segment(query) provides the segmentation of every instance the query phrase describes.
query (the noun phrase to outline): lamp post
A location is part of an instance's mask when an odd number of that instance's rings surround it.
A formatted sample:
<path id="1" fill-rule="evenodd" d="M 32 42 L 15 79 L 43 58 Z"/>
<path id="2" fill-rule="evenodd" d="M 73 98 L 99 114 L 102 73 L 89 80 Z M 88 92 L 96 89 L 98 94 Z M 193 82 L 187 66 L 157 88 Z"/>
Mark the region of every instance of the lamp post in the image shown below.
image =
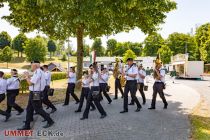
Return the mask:
<path id="1" fill-rule="evenodd" d="M 68 66 L 67 70 L 69 71 L 70 64 L 69 60 L 70 60 L 69 56 L 70 58 L 70 51 L 69 53 L 70 49 L 70 39 L 69 38 L 65 41 L 69 44 L 67 44 L 68 50 L 67 48 L 68 52 Z"/>

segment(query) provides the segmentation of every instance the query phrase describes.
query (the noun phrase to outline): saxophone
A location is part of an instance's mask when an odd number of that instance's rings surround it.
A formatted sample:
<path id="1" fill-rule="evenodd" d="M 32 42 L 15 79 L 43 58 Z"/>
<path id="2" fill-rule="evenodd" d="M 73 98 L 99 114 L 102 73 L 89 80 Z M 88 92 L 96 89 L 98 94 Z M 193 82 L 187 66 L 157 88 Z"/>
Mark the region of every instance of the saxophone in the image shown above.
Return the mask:
<path id="1" fill-rule="evenodd" d="M 124 87 L 126 82 L 126 80 L 125 79 L 119 71 L 120 66 L 119 68 L 119 62 L 120 62 L 118 58 L 116 58 L 115 63 L 116 63 L 113 71 L 113 75 L 115 79 L 119 79 L 120 81 L 121 86 Z M 122 68 L 123 70 L 123 65 Z"/>

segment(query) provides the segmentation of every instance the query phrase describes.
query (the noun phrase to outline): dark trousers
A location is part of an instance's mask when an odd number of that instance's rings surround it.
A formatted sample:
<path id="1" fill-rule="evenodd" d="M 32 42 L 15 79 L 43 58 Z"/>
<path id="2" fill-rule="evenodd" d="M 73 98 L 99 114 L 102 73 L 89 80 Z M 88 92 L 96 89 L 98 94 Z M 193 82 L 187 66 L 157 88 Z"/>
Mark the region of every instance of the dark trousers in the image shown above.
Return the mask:
<path id="1" fill-rule="evenodd" d="M 98 99 L 94 99 L 92 95 L 93 91 L 99 91 L 100 90 L 99 86 L 92 86 L 89 94 L 88 95 L 86 106 L 85 110 L 83 114 L 84 119 L 85 118 L 88 118 L 89 111 L 90 109 L 90 105 L 93 100 L 94 102 L 94 103 L 101 115 L 106 115 L 106 113 L 103 108 L 101 104 L 100 105 L 100 100 Z"/>
<path id="2" fill-rule="evenodd" d="M 6 112 L 10 114 L 11 112 L 12 107 L 19 112 L 23 112 L 24 111 L 19 105 L 15 103 L 16 97 L 19 93 L 19 89 L 15 89 L 17 90 L 7 90 L 7 108 Z"/>
<path id="3" fill-rule="evenodd" d="M 42 103 L 53 109 L 57 109 L 55 107 L 49 99 L 48 97 L 48 93 L 47 93 L 50 88 L 50 86 L 45 86 L 45 88 L 43 92 L 42 99 Z"/>
<path id="4" fill-rule="evenodd" d="M 77 102 L 79 102 L 79 100 L 75 93 L 74 94 L 75 84 L 73 83 L 68 83 L 68 86 L 66 92 L 66 96 L 64 104 L 67 105 L 69 104 L 70 93 L 72 96 L 76 101 Z"/>
<path id="5" fill-rule="evenodd" d="M 98 84 L 100 85 L 100 92 L 99 92 L 102 99 L 103 99 L 102 95 L 102 91 L 104 95 L 107 99 L 109 103 L 110 102 L 112 101 L 108 94 L 107 95 L 106 87 L 109 85 L 106 83 L 102 83 Z"/>
<path id="6" fill-rule="evenodd" d="M 0 94 L 0 104 L 5 98 L 5 94 Z M 6 116 L 7 114 L 8 113 L 0 109 L 0 114 Z"/>
<path id="7" fill-rule="evenodd" d="M 31 92 L 30 91 L 28 103 L 26 110 L 27 111 L 26 114 L 26 119 L 25 126 L 28 128 L 30 128 L 30 121 L 33 120 L 33 113 L 35 109 L 35 112 L 42 116 L 45 120 L 47 120 L 48 123 L 54 122 L 53 121 L 50 117 L 50 115 L 43 110 L 41 100 L 35 101 L 33 99 L 33 93 Z"/>
<path id="8" fill-rule="evenodd" d="M 132 100 L 136 103 L 136 104 L 139 109 L 141 106 L 141 105 L 136 96 L 137 86 L 137 81 L 135 80 L 129 80 L 131 81 L 126 81 L 126 83 L 124 91 L 124 110 L 126 110 L 127 112 L 128 108 L 128 93 L 130 92 Z"/>
<path id="9" fill-rule="evenodd" d="M 160 82 L 155 82 L 153 86 L 153 95 L 152 100 L 151 107 L 155 107 L 156 103 L 157 92 L 158 94 L 159 92 L 159 95 L 165 105 L 167 104 L 167 102 L 165 98 L 163 90 L 164 86 L 164 83 Z"/>
<path id="10" fill-rule="evenodd" d="M 118 98 L 118 88 L 120 91 L 122 96 L 123 96 L 123 92 L 122 87 L 120 81 L 120 79 L 116 78 L 115 81 L 115 98 Z"/>
<path id="11" fill-rule="evenodd" d="M 142 97 L 143 103 L 146 103 L 146 99 L 145 94 L 143 89 L 144 87 L 144 83 L 138 83 L 140 84 L 140 88 L 139 91 Z M 132 99 L 131 101 L 132 105 L 134 102 Z"/>
<path id="12" fill-rule="evenodd" d="M 86 99 L 87 101 L 88 95 L 90 92 L 90 88 L 88 87 L 83 87 L 81 93 L 80 97 L 80 101 L 79 105 L 78 110 L 81 110 L 84 102 L 84 99 Z M 95 108 L 95 104 L 94 106 L 93 102 L 91 102 L 90 105 L 94 110 Z"/>

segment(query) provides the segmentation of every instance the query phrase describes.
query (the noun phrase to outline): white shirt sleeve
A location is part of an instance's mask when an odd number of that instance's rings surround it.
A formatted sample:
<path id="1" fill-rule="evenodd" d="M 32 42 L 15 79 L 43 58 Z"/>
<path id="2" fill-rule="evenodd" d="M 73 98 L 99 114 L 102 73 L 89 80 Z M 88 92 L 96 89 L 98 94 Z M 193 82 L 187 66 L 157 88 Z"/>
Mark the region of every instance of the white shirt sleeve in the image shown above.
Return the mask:
<path id="1" fill-rule="evenodd" d="M 38 82 L 39 79 L 41 79 L 41 73 L 36 72 L 32 77 L 30 81 L 30 82 L 34 84 Z"/>
<path id="2" fill-rule="evenodd" d="M 98 73 L 94 73 L 92 76 L 93 81 L 94 80 L 97 80 L 98 78 Z"/>
<path id="3" fill-rule="evenodd" d="M 10 85 L 12 83 L 12 79 L 10 78 L 6 80 L 7 85 Z"/>
<path id="4" fill-rule="evenodd" d="M 160 70 L 160 74 L 163 78 L 165 75 L 165 70 Z"/>

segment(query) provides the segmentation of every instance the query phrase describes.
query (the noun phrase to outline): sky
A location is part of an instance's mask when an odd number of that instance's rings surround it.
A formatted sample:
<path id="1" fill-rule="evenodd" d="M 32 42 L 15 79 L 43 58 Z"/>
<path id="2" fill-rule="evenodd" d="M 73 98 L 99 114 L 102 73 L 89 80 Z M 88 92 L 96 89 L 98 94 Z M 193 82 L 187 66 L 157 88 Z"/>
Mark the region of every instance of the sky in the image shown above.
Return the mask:
<path id="1" fill-rule="evenodd" d="M 163 38 L 167 38 L 169 34 L 174 33 L 172 32 L 189 33 L 194 32 L 196 27 L 206 23 L 210 21 L 210 0 L 173 0 L 178 3 L 177 4 L 177 9 L 167 14 L 167 17 L 164 24 L 160 25 L 161 29 L 161 30 L 157 31 L 162 35 Z M 141 42 L 145 39 L 146 35 L 138 29 L 134 29 L 127 33 L 124 32 L 110 36 L 104 36 L 100 39 L 102 39 L 103 46 L 106 46 L 106 43 L 108 39 L 115 39 L 119 42 L 124 42 L 128 41 L 133 42 Z M 2 16 L 11 14 L 10 13 L 9 8 L 7 5 L 5 7 L 1 8 L 0 9 L 0 32 L 5 31 L 9 33 L 12 38 L 19 34 L 18 28 L 15 27 L 11 25 L 6 21 L 2 19 L 1 18 Z M 75 38 L 70 38 L 71 42 L 71 46 L 75 49 L 77 44 Z M 41 34 L 36 32 L 32 32 L 30 33 L 26 33 L 27 37 L 36 37 L 34 36 Z M 92 45 L 93 41 L 88 38 L 85 38 L 85 43 L 91 45 Z"/>

